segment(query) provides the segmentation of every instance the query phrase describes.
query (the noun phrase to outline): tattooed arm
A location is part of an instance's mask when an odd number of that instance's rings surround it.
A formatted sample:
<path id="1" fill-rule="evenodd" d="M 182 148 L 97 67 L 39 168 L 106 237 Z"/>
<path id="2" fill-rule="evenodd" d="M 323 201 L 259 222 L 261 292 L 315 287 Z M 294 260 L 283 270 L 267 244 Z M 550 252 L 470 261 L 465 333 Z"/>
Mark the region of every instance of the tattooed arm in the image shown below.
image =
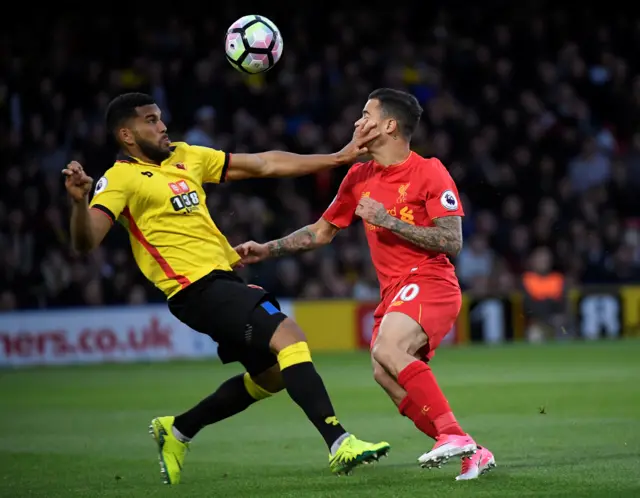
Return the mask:
<path id="1" fill-rule="evenodd" d="M 435 227 L 426 227 L 416 226 L 402 221 L 390 215 L 386 210 L 383 204 L 371 198 L 361 198 L 355 213 L 365 221 L 372 225 L 388 229 L 404 239 L 426 250 L 444 253 L 456 257 L 462 249 L 462 232 L 460 216 L 448 216 L 434 219 Z"/>
<path id="2" fill-rule="evenodd" d="M 283 238 L 271 241 L 264 244 L 260 244 L 253 241 L 247 242 L 235 248 L 241 258 L 240 264 L 250 264 L 258 262 L 268 258 L 279 257 L 302 251 L 306 251 L 314 249 L 330 243 L 333 239 L 340 229 L 328 222 L 321 217 L 316 223 L 304 227 Z"/>
<path id="3" fill-rule="evenodd" d="M 435 227 L 422 227 L 409 224 L 402 221 L 394 217 L 390 216 L 383 226 L 404 239 L 426 250 L 444 253 L 451 256 L 457 256 L 460 252 L 462 248 L 462 239 L 461 216 L 451 216 L 434 219 Z"/>
<path id="4" fill-rule="evenodd" d="M 316 223 L 304 227 L 283 238 L 269 242 L 265 244 L 268 248 L 270 257 L 277 257 L 301 251 L 307 251 L 330 243 L 340 229 L 321 218 Z"/>

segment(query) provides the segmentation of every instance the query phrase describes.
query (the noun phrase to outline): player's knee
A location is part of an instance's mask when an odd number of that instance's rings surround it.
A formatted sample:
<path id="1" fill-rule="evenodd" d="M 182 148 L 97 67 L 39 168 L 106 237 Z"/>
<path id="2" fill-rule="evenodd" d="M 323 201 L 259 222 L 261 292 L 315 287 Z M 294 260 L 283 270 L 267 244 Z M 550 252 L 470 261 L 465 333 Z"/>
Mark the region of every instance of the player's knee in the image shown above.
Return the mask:
<path id="1" fill-rule="evenodd" d="M 283 350 L 288 347 L 298 343 L 307 341 L 305 334 L 297 324 L 291 318 L 287 318 L 282 321 L 272 336 L 269 345 L 270 349 L 276 354 L 280 353 Z"/>
<path id="2" fill-rule="evenodd" d="M 388 371 L 393 370 L 393 367 L 397 361 L 398 357 L 402 355 L 402 350 L 397 347 L 397 345 L 388 340 L 378 336 L 371 350 L 372 357 L 378 365 L 379 368 L 374 367 L 374 379 L 382 378 L 383 373 L 388 375 Z M 376 377 L 376 372 L 378 372 L 378 377 Z"/>
<path id="3" fill-rule="evenodd" d="M 270 394 L 274 394 L 283 390 L 285 386 L 278 363 L 263 372 L 251 376 L 252 380 L 259 386 Z"/>

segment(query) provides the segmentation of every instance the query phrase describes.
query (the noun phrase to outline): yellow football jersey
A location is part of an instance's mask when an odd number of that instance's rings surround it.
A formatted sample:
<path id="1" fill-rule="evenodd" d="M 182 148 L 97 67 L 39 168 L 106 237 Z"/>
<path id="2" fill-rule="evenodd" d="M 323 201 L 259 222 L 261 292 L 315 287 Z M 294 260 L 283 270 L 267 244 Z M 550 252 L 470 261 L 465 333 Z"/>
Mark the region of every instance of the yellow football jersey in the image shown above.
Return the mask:
<path id="1" fill-rule="evenodd" d="M 240 258 L 214 223 L 206 207 L 206 196 L 201 184 L 224 182 L 230 158 L 228 153 L 208 148 L 180 143 L 173 143 L 171 156 L 159 165 L 149 164 L 127 156 L 117 161 L 96 184 L 94 196 L 90 204 L 91 208 L 100 210 L 112 220 L 121 222 L 129 232 L 134 257 L 143 274 L 169 297 L 214 270 L 229 270 Z"/>

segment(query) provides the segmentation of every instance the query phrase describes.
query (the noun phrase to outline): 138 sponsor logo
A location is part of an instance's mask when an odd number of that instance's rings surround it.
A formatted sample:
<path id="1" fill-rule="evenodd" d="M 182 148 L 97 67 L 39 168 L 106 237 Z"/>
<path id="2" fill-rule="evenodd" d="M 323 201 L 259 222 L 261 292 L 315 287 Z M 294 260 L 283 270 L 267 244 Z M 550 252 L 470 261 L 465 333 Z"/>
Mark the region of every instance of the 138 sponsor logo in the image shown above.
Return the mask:
<path id="1" fill-rule="evenodd" d="M 200 199 L 196 191 L 190 190 L 186 181 L 182 180 L 181 181 L 169 183 L 169 187 L 175 195 L 169 199 L 175 211 L 182 211 L 189 213 L 195 210 L 200 203 Z"/>

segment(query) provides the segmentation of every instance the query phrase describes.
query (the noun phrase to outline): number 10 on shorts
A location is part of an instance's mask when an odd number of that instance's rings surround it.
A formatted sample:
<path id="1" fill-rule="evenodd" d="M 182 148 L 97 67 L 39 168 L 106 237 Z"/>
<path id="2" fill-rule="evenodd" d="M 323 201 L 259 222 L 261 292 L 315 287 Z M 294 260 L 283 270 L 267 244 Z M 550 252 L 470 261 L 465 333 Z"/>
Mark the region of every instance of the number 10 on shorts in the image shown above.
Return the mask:
<path id="1" fill-rule="evenodd" d="M 420 287 L 416 284 L 412 283 L 406 285 L 402 287 L 392 300 L 390 305 L 392 306 L 397 302 L 407 302 L 411 301 L 417 297 L 420 291 Z"/>

